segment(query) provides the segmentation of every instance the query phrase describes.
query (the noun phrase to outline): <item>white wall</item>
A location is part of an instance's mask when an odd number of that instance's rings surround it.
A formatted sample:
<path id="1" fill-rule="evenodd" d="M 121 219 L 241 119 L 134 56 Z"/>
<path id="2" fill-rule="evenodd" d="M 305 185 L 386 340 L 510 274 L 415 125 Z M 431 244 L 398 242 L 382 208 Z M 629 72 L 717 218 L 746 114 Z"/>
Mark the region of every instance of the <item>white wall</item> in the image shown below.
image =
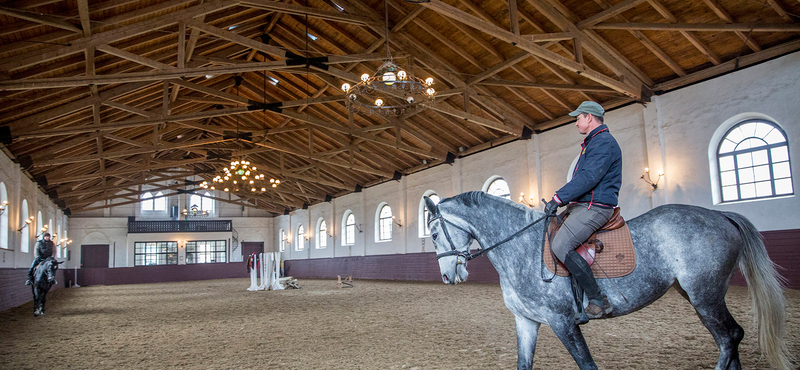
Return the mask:
<path id="1" fill-rule="evenodd" d="M 770 200 L 720 204 L 713 203 L 708 151 L 712 138 L 722 123 L 738 114 L 754 112 L 773 118 L 788 134 L 796 192 L 800 175 L 799 125 L 796 118 L 800 115 L 800 53 L 795 53 L 740 71 L 658 96 L 645 106 L 636 104 L 607 112 L 606 122 L 623 150 L 623 182 L 620 194 L 620 204 L 623 216 L 630 219 L 664 203 L 683 203 L 745 214 L 761 231 L 799 228 L 800 205 L 796 196 Z M 273 234 L 277 245 L 278 232 L 282 227 L 291 235 L 292 245 L 284 254 L 284 259 L 296 259 L 423 252 L 431 252 L 431 239 L 418 237 L 418 209 L 421 196 L 428 190 L 434 190 L 442 199 L 465 191 L 480 190 L 490 176 L 501 176 L 508 182 L 512 199 L 517 200 L 521 192 L 536 199 L 536 207 L 541 207 L 539 199 L 549 197 L 565 183 L 571 165 L 578 153 L 583 137 L 572 124 L 535 135 L 531 141 L 517 141 L 458 159 L 453 165 L 444 164 L 403 177 L 400 181 L 389 181 L 340 198 L 275 218 Z M 392 242 L 375 242 L 375 215 L 381 202 L 387 202 L 404 227 L 394 226 Z M 341 216 L 349 209 L 355 213 L 357 223 L 362 225 L 363 233 L 357 232 L 355 246 L 341 246 Z M 335 221 L 335 234 L 326 250 L 315 250 L 314 227 L 319 216 L 323 214 L 330 229 Z M 645 166 L 665 173 L 656 192 L 640 178 Z M 303 252 L 294 251 L 294 233 L 301 222 L 310 237 Z"/>

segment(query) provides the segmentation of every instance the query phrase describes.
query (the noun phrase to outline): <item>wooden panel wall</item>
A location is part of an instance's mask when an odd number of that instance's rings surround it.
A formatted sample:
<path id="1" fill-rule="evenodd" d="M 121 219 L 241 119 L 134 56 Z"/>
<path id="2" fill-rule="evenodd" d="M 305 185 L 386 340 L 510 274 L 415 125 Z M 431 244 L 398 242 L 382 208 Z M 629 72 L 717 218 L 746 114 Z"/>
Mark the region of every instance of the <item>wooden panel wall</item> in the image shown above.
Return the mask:
<path id="1" fill-rule="evenodd" d="M 0 269 L 0 311 L 19 306 L 32 301 L 32 291 L 30 286 L 24 285 L 27 278 L 27 268 L 20 268 L 16 269 Z M 63 288 L 67 282 L 65 278 L 64 270 L 59 269 L 56 274 L 56 280 L 59 283 L 51 288 L 50 292 Z M 31 315 L 32 313 L 32 305 L 31 307 Z"/>

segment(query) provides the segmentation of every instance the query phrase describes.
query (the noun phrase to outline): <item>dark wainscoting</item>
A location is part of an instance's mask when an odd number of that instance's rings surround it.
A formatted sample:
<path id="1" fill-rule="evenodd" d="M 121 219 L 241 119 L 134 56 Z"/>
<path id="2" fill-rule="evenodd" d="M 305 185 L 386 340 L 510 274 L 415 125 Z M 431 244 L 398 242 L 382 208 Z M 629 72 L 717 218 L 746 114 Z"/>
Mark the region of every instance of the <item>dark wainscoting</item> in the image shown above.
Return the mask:
<path id="1" fill-rule="evenodd" d="M 298 278 L 335 278 L 339 275 L 346 276 L 351 275 L 355 279 L 406 280 L 435 281 L 442 281 L 435 253 L 421 253 L 346 257 L 300 260 L 289 260 L 284 262 L 284 272 L 286 276 L 292 276 Z M 468 278 L 469 282 L 499 283 L 499 275 L 486 257 L 479 257 L 469 262 L 469 274 Z"/>
<path id="2" fill-rule="evenodd" d="M 235 262 L 233 263 L 202 264 L 161 266 L 144 266 L 120 268 L 84 268 L 78 270 L 78 284 L 83 285 L 109 285 L 172 282 L 232 278 L 244 278 L 249 276 L 244 262 Z"/>
<path id="3" fill-rule="evenodd" d="M 356 279 L 408 280 L 441 281 L 438 264 L 434 253 L 417 253 L 413 254 L 384 255 L 297 260 L 284 261 L 285 275 L 300 278 L 335 278 L 339 275 L 351 275 Z M 779 266 L 779 272 L 787 281 L 787 287 L 800 290 L 800 229 L 762 232 L 769 256 Z M 469 282 L 499 283 L 499 278 L 496 271 L 487 258 L 482 257 L 469 261 Z M 747 282 L 737 269 L 731 281 L 732 285 L 745 286 Z"/>
<path id="4" fill-rule="evenodd" d="M 27 278 L 27 268 L 20 268 L 16 269 L 0 269 L 0 311 L 2 311 L 22 305 L 33 300 L 31 287 L 23 284 Z M 65 279 L 64 269 L 56 271 L 56 279 L 58 284 L 53 286 L 50 291 L 51 292 L 65 287 L 69 278 Z"/>

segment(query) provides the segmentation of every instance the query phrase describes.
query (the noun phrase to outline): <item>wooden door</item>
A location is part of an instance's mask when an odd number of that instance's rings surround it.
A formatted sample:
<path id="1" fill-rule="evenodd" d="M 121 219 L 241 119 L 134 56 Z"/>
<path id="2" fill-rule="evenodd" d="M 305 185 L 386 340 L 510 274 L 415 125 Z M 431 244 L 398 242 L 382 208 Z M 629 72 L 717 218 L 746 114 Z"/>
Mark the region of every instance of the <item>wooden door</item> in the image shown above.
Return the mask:
<path id="1" fill-rule="evenodd" d="M 109 245 L 81 245 L 81 268 L 109 268 Z"/>

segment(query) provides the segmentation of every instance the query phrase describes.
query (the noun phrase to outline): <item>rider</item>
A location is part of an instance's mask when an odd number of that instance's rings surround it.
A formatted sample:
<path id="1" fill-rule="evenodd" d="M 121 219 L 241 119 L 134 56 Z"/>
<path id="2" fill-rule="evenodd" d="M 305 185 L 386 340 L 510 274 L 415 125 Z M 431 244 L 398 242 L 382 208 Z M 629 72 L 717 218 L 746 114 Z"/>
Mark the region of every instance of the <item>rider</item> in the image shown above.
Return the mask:
<path id="1" fill-rule="evenodd" d="M 55 245 L 50 239 L 51 237 L 50 233 L 45 233 L 42 239 L 38 241 L 35 250 L 35 257 L 31 266 L 28 272 L 28 278 L 24 285 L 31 285 L 33 280 L 33 273 L 36 266 L 47 258 L 52 256 Z"/>
<path id="2" fill-rule="evenodd" d="M 610 219 L 617 204 L 622 175 L 622 155 L 620 147 L 603 122 L 604 110 L 600 104 L 590 101 L 585 101 L 569 115 L 577 118 L 576 126 L 581 134 L 586 136 L 581 144 L 582 149 L 571 180 L 554 194 L 553 198 L 545 205 L 545 213 L 554 215 L 558 207 L 567 205 L 566 211 L 570 214 L 553 239 L 551 249 L 559 260 L 564 264 L 587 294 L 590 302 L 584 311 L 589 318 L 598 318 L 610 313 L 613 308 L 601 291 L 588 264 L 575 250 Z"/>

